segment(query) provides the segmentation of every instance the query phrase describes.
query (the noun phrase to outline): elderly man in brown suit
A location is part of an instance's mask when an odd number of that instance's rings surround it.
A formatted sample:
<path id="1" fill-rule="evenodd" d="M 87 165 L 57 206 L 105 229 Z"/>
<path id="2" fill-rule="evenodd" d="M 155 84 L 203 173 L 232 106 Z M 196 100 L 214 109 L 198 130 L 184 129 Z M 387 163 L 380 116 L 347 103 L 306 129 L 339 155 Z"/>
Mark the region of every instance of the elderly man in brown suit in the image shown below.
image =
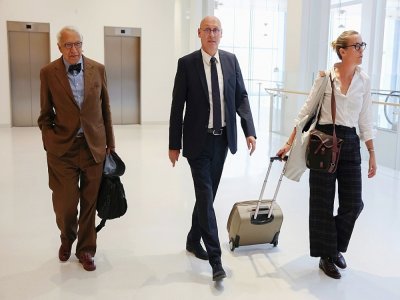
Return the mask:
<path id="1" fill-rule="evenodd" d="M 52 191 L 53 208 L 55 212 L 57 225 L 61 233 L 61 245 L 59 249 L 59 258 L 63 263 L 69 259 L 73 242 L 77 239 L 76 255 L 85 270 L 92 271 L 96 269 L 94 258 L 96 250 L 96 234 L 95 225 L 96 201 L 102 176 L 103 164 L 106 152 L 114 151 L 115 146 L 109 99 L 106 83 L 106 75 L 104 66 L 82 55 L 82 37 L 78 30 L 72 27 L 64 27 L 57 36 L 58 44 L 62 57 L 52 62 L 43 68 L 40 73 L 41 85 L 41 111 L 38 120 L 38 125 L 41 130 L 44 148 L 47 153 L 47 158 L 49 178 L 49 186 Z"/>

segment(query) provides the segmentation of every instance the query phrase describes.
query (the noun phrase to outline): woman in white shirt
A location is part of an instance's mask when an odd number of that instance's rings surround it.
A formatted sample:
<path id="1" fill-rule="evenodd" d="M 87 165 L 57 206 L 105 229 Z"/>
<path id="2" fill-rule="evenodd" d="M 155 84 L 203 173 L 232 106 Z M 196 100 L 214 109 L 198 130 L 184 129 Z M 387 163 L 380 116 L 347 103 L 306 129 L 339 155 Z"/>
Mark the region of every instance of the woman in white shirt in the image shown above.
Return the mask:
<path id="1" fill-rule="evenodd" d="M 309 225 L 310 237 L 310 255 L 314 257 L 320 257 L 319 267 L 329 276 L 336 279 L 342 277 L 337 267 L 344 269 L 347 266 L 342 253 L 347 251 L 348 246 L 355 222 L 363 208 L 362 194 L 360 140 L 364 141 L 369 153 L 369 160 L 368 179 L 376 175 L 376 163 L 373 142 L 374 134 L 372 116 L 372 102 L 370 96 L 370 81 L 368 76 L 363 72 L 359 66 L 362 62 L 363 53 L 366 45 L 357 31 L 344 31 L 332 44 L 341 62 L 335 64 L 330 71 L 332 77 L 336 104 L 336 115 L 335 128 L 337 136 L 344 140 L 341 150 L 338 166 L 335 173 L 329 173 L 311 170 L 309 179 L 310 193 Z M 331 135 L 333 130 L 330 101 L 332 91 L 331 84 L 327 83 L 317 129 Z M 316 99 L 309 97 L 296 118 L 296 123 L 309 113 Z M 296 127 L 285 144 L 276 154 L 283 157 L 290 149 L 296 134 Z M 338 185 L 339 206 L 336 217 L 333 215 L 336 181 Z M 328 76 L 323 71 L 315 81 L 321 83 L 320 76 Z M 360 130 L 357 135 L 356 126 Z"/>

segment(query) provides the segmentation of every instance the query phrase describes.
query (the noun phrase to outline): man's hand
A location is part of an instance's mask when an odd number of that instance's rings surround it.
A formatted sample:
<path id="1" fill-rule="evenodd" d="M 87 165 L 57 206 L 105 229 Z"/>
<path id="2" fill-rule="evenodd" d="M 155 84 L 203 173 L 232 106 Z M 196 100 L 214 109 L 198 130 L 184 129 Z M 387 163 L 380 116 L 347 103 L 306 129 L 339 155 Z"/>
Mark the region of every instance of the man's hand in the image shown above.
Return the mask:
<path id="1" fill-rule="evenodd" d="M 115 148 L 106 147 L 106 154 L 108 155 L 112 152 L 110 151 L 115 152 Z"/>
<path id="2" fill-rule="evenodd" d="M 176 162 L 178 161 L 180 153 L 180 150 L 171 150 L 170 148 L 168 155 L 169 153 L 169 159 L 171 162 L 173 167 L 174 167 Z"/>
<path id="3" fill-rule="evenodd" d="M 255 137 L 251 136 L 250 136 L 246 138 L 247 146 L 250 151 L 250 156 L 255 151 L 256 147 L 256 141 Z"/>

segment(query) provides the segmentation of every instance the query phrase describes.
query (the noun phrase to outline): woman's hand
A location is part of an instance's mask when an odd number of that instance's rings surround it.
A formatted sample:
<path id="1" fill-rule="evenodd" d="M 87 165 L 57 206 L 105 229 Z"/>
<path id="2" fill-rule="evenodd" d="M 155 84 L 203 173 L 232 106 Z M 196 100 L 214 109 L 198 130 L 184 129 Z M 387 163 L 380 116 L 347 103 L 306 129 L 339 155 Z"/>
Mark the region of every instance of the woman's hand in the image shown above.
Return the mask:
<path id="1" fill-rule="evenodd" d="M 368 174 L 368 178 L 371 178 L 375 176 L 376 174 L 377 167 L 373 142 L 373 140 L 371 139 L 365 142 L 367 149 L 369 153 L 369 161 Z"/>
<path id="2" fill-rule="evenodd" d="M 375 153 L 371 151 L 370 152 L 369 163 L 368 174 L 368 178 L 371 178 L 375 176 L 376 174 L 377 166 L 375 157 Z"/>
<path id="3" fill-rule="evenodd" d="M 296 131 L 296 127 L 294 127 L 292 132 L 287 141 L 279 150 L 276 155 L 284 159 L 285 155 L 289 152 L 292 146 L 294 139 L 295 141 Z"/>
<path id="4" fill-rule="evenodd" d="M 282 160 L 285 156 L 290 150 L 292 145 L 290 143 L 286 142 L 278 151 L 276 155 L 282 158 Z"/>

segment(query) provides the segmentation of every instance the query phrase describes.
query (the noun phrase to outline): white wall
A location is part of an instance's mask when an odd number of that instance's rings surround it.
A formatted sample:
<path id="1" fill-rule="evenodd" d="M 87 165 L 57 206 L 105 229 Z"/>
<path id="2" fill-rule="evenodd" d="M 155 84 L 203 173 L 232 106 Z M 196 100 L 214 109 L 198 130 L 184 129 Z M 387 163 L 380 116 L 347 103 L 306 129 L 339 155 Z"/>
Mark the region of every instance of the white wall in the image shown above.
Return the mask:
<path id="1" fill-rule="evenodd" d="M 84 38 L 84 54 L 104 64 L 104 26 L 136 27 L 142 29 L 141 48 L 141 119 L 143 124 L 150 123 L 166 123 L 169 117 L 172 89 L 176 66 L 176 58 L 181 54 L 175 43 L 175 18 L 180 18 L 179 11 L 174 11 L 177 0 L 115 0 L 111 1 L 91 0 L 80 1 L 76 0 L 63 1 L 55 0 L 0 0 L 0 70 L 4 70 L 0 74 L 0 127 L 11 126 L 11 114 L 10 91 L 7 33 L 6 21 L 39 22 L 50 23 L 51 60 L 57 59 L 60 55 L 56 43 L 56 35 L 60 28 L 66 25 L 73 25 L 79 28 Z M 191 34 L 196 35 L 196 31 Z"/>

